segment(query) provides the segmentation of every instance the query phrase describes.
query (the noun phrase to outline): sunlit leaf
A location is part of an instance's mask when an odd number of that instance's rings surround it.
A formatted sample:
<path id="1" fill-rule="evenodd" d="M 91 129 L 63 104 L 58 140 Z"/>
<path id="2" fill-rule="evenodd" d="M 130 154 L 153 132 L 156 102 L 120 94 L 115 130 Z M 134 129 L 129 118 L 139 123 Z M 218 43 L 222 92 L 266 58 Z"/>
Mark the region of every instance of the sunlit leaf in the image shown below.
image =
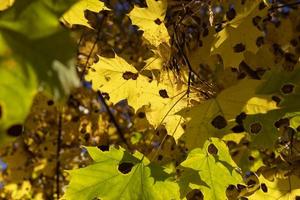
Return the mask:
<path id="1" fill-rule="evenodd" d="M 69 171 L 71 177 L 71 181 L 63 198 L 64 199 L 91 199 L 95 198 L 108 199 L 122 199 L 126 200 L 151 199 L 178 199 L 179 195 L 178 186 L 174 183 L 167 181 L 168 175 L 162 171 L 162 168 L 150 167 L 148 159 L 138 153 L 131 155 L 121 149 L 110 148 L 110 151 L 104 152 L 95 147 L 87 147 L 88 152 L 93 159 L 94 163 L 85 168 Z M 155 177 L 155 174 L 159 174 L 159 177 Z M 84 182 L 82 181 L 84 177 Z"/>
<path id="2" fill-rule="evenodd" d="M 128 15 L 132 21 L 133 24 L 139 26 L 144 32 L 143 36 L 153 45 L 157 48 L 161 43 L 165 42 L 165 43 L 169 44 L 169 35 L 164 23 L 165 14 L 166 14 L 167 5 L 167 1 L 165 0 L 146 0 L 147 6 L 149 7 L 145 8 L 142 8 L 135 6 L 131 12 Z"/>

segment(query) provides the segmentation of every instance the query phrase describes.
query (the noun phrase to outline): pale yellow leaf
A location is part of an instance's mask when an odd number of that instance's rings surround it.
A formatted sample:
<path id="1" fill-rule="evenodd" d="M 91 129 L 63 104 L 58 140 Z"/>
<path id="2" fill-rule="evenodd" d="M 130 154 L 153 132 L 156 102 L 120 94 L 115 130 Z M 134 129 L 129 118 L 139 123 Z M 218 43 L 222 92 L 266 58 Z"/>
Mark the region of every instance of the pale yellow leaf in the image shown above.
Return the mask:
<path id="1" fill-rule="evenodd" d="M 60 20 L 68 26 L 72 27 L 74 25 L 82 25 L 87 27 L 92 28 L 88 23 L 88 20 L 85 18 L 84 13 L 85 10 L 89 10 L 94 12 L 98 12 L 104 9 L 107 9 L 102 1 L 98 0 L 80 0 L 75 4 L 66 12 L 64 14 Z"/>
<path id="2" fill-rule="evenodd" d="M 165 0 L 146 0 L 147 6 L 149 7 L 145 8 L 141 8 L 136 6 L 135 5 L 133 9 L 128 15 L 132 21 L 133 24 L 139 26 L 141 30 L 145 31 L 144 32 L 143 37 L 149 41 L 152 46 L 158 47 L 161 43 L 165 42 L 165 43 L 169 44 L 169 40 L 170 38 L 167 29 L 164 24 L 163 22 L 165 17 L 167 6 L 167 1 Z"/>

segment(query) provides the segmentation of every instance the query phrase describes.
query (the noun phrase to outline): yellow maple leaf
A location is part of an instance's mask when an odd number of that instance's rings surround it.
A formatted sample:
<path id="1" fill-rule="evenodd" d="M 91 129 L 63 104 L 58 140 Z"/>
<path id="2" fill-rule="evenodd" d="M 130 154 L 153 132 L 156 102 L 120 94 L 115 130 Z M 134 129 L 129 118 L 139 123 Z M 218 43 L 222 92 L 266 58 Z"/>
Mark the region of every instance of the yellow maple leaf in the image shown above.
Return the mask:
<path id="1" fill-rule="evenodd" d="M 272 200 L 292 200 L 297 199 L 299 198 L 300 190 L 300 181 L 299 177 L 292 175 L 294 176 L 290 176 L 286 179 L 281 179 L 277 178 L 273 181 L 270 181 L 266 179 L 262 176 L 259 177 L 260 185 L 260 189 L 254 193 L 254 194 L 249 197 L 249 200 L 265 199 Z"/>
<path id="2" fill-rule="evenodd" d="M 122 58 L 116 55 L 115 58 L 111 58 L 99 57 L 99 61 L 95 64 L 91 66 L 92 70 L 90 70 L 86 77 L 87 80 L 92 81 L 93 89 L 108 93 L 111 102 L 116 103 L 122 100 L 127 99 L 129 105 L 133 107 L 136 111 L 140 108 L 145 105 L 149 105 L 154 102 L 161 98 L 157 90 L 158 89 L 156 80 L 151 81 L 148 77 L 141 75 L 133 66 L 128 63 Z"/>
<path id="3" fill-rule="evenodd" d="M 104 4 L 104 3 L 98 0 L 80 0 L 75 4 L 66 12 L 63 15 L 60 20 L 65 24 L 70 27 L 71 27 L 74 25 L 82 25 L 87 27 L 92 28 L 88 23 L 88 20 L 85 18 L 84 13 L 85 10 L 89 10 L 94 12 L 98 12 L 104 9 L 107 9 Z"/>
<path id="4" fill-rule="evenodd" d="M 165 43 L 169 44 L 169 40 L 170 38 L 167 30 L 163 22 L 164 20 L 167 8 L 167 1 L 165 0 L 146 0 L 147 6 L 149 7 L 145 8 L 142 8 L 135 6 L 132 10 L 128 15 L 132 21 L 133 24 L 139 26 L 144 32 L 143 37 L 149 41 L 151 45 L 158 47 L 161 43 L 165 42 Z"/>
<path id="5" fill-rule="evenodd" d="M 221 92 L 218 96 L 194 107 L 188 108 L 179 113 L 188 121 L 186 131 L 183 138 L 186 142 L 187 147 L 191 149 L 197 147 L 201 147 L 208 138 L 215 136 L 221 136 L 225 133 L 230 133 L 236 117 L 241 113 L 244 112 L 249 115 L 261 113 L 265 113 L 271 110 L 277 109 L 276 102 L 272 101 L 270 96 L 256 95 L 256 91 L 261 83 L 259 80 L 243 79 L 236 85 L 230 87 Z M 219 121 L 223 121 L 220 126 L 221 127 L 214 125 L 214 120 Z"/>
<path id="6" fill-rule="evenodd" d="M 263 16 L 267 13 L 266 9 L 259 10 L 259 1 L 247 1 L 246 5 L 241 6 L 237 4 L 236 7 L 237 16 L 232 20 L 227 22 L 222 30 L 216 34 L 216 38 L 211 49 L 211 54 L 219 54 L 222 56 L 224 67 L 238 67 L 240 63 L 244 58 L 244 51 L 250 51 L 256 53 L 258 49 L 256 42 L 259 37 L 263 35 L 263 32 L 258 29 L 253 22 L 255 17 L 259 16 Z"/>
<path id="7" fill-rule="evenodd" d="M 165 125 L 168 134 L 173 136 L 177 140 L 184 132 L 184 130 L 181 125 L 186 120 L 178 114 L 179 111 L 188 106 L 189 99 L 198 97 L 190 97 L 188 98 L 186 93 L 188 88 L 186 84 L 185 84 L 171 72 L 165 71 L 161 71 L 159 83 L 160 88 L 164 89 L 159 91 L 166 91 L 168 98 L 164 98 L 154 104 L 150 108 L 147 113 L 147 118 L 151 124 L 157 127 L 160 125 Z"/>
<path id="8" fill-rule="evenodd" d="M 126 99 L 129 105 L 133 107 L 135 111 L 144 106 L 146 106 L 147 110 L 146 115 L 149 122 L 156 128 L 161 125 L 165 125 L 169 135 L 173 135 L 177 139 L 183 134 L 183 130 L 180 124 L 184 121 L 181 116 L 175 114 L 181 109 L 187 106 L 187 102 L 184 98 L 186 95 L 187 86 L 186 86 L 170 74 L 166 72 L 161 72 L 160 81 L 155 80 L 151 80 L 147 77 L 139 73 L 133 66 L 129 64 L 123 59 L 116 55 L 115 58 L 109 58 L 99 57 L 99 61 L 90 68 L 92 68 L 86 76 L 87 81 L 92 81 L 92 85 L 93 89 L 108 93 L 111 102 L 115 103 Z"/>

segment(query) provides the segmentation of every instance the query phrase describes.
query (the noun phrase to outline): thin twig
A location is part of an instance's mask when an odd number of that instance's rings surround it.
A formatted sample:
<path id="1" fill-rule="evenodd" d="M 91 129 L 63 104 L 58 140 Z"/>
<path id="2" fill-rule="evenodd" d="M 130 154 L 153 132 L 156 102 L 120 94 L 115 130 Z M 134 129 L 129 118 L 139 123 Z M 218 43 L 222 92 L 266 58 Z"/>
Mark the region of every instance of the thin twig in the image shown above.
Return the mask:
<path id="1" fill-rule="evenodd" d="M 101 19 L 101 22 L 97 30 L 97 31 L 96 35 L 97 34 L 95 42 L 94 42 L 90 52 L 89 51 L 89 55 L 88 56 L 82 72 L 80 78 L 81 82 L 84 78 L 85 74 L 86 73 L 88 64 L 92 54 L 96 45 L 100 38 L 100 34 L 101 28 L 105 20 L 105 16 L 107 15 L 104 15 L 104 18 Z"/>
<path id="2" fill-rule="evenodd" d="M 58 200 L 60 197 L 60 179 L 59 181 L 60 175 L 60 158 L 61 144 L 62 126 L 62 119 L 63 111 L 59 107 L 58 114 L 58 125 L 57 140 L 56 163 L 56 195 Z"/>
<path id="3" fill-rule="evenodd" d="M 88 56 L 82 72 L 80 78 L 81 82 L 84 78 L 85 74 L 86 73 L 88 64 L 92 54 L 94 50 L 96 45 L 100 38 L 99 39 L 100 30 L 100 28 L 97 32 L 97 36 L 95 42 L 94 42 L 90 52 L 89 51 L 89 55 Z"/>
<path id="4" fill-rule="evenodd" d="M 196 75 L 198 79 L 199 79 L 201 83 L 205 84 L 207 87 L 211 88 L 211 87 L 205 80 L 201 79 L 201 77 L 193 70 L 188 58 L 187 57 L 185 53 L 179 44 L 176 32 L 176 27 L 178 26 L 174 25 L 175 29 L 174 34 L 175 44 L 177 47 L 184 60 L 184 61 L 188 67 L 189 71 Z M 188 92 L 189 90 L 190 84 L 189 86 L 188 84 Z"/>
<path id="5" fill-rule="evenodd" d="M 110 118 L 110 119 L 114 125 L 117 130 L 117 133 L 122 141 L 127 147 L 130 151 L 130 146 L 125 137 L 124 136 L 123 132 L 118 123 L 116 119 L 111 111 L 102 94 L 101 91 L 98 90 L 97 93 L 102 104 L 104 105 L 107 112 Z"/>

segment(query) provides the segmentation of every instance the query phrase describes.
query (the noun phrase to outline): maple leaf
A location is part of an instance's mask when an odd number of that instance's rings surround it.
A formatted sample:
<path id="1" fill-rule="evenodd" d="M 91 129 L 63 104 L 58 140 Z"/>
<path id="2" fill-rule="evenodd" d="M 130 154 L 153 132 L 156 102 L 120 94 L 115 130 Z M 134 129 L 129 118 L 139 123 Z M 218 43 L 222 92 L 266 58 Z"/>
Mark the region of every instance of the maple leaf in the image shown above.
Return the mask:
<path id="1" fill-rule="evenodd" d="M 299 198 L 300 190 L 300 181 L 299 177 L 295 176 L 296 175 L 289 176 L 285 179 L 281 179 L 277 178 L 276 177 L 274 181 L 270 181 L 266 179 L 261 175 L 259 178 L 260 184 L 260 189 L 248 198 L 251 200 L 262 199 L 275 200 L 290 200 Z"/>
<path id="2" fill-rule="evenodd" d="M 255 53 L 248 51 L 247 50 L 244 54 L 244 61 L 250 68 L 254 70 L 259 69 L 266 69 L 279 68 L 281 64 L 282 63 L 276 63 L 275 61 L 275 57 L 272 53 L 269 46 L 265 45 L 264 45 Z"/>
<path id="3" fill-rule="evenodd" d="M 247 1 L 246 5 L 235 4 L 237 14 L 235 18 L 225 24 L 222 30 L 216 34 L 216 38 L 211 49 L 211 54 L 220 54 L 223 60 L 224 67 L 238 67 L 240 63 L 244 58 L 243 51 L 250 51 L 256 53 L 259 47 L 256 44 L 257 39 L 263 35 L 263 32 L 258 29 L 253 23 L 253 19 L 257 16 L 266 16 L 266 9 L 258 10 L 260 1 Z"/>
<path id="4" fill-rule="evenodd" d="M 148 109 L 147 118 L 151 124 L 157 127 L 160 125 L 165 125 L 166 128 L 169 135 L 173 136 L 176 140 L 182 135 L 184 131 L 181 125 L 185 121 L 178 113 L 179 111 L 188 106 L 188 102 L 192 99 L 197 99 L 197 97 L 192 94 L 188 98 L 186 93 L 188 88 L 184 83 L 171 72 L 165 71 L 161 71 L 160 78 L 160 83 L 159 81 L 160 87 L 164 89 L 159 91 L 160 95 L 161 94 L 165 93 L 164 98 L 152 105 L 150 109 Z"/>
<path id="5" fill-rule="evenodd" d="M 165 42 L 165 43 L 169 44 L 169 40 L 170 38 L 167 30 L 163 22 L 164 20 L 167 8 L 167 1 L 165 0 L 146 0 L 147 6 L 147 8 L 142 8 L 135 6 L 132 10 L 128 15 L 132 21 L 133 24 L 139 26 L 144 32 L 143 37 L 149 41 L 152 46 L 158 47 L 161 43 Z"/>
<path id="6" fill-rule="evenodd" d="M 111 102 L 116 103 L 122 100 L 127 99 L 129 105 L 133 107 L 136 111 L 140 108 L 145 105 L 151 105 L 163 99 L 160 95 L 157 81 L 151 80 L 147 77 L 140 74 L 132 65 L 128 64 L 125 60 L 120 57 L 116 55 L 115 58 L 111 58 L 99 57 L 99 61 L 90 67 L 92 68 L 87 75 L 86 78 L 88 81 L 92 81 L 93 89 L 108 93 Z"/>
<path id="7" fill-rule="evenodd" d="M 137 151 L 133 156 L 122 149 L 117 149 L 113 147 L 108 151 L 104 152 L 96 147 L 85 147 L 94 161 L 94 163 L 84 168 L 68 171 L 71 177 L 71 181 L 63 198 L 64 199 L 76 199 L 80 200 L 97 198 L 115 200 L 123 199 L 126 200 L 139 200 L 174 199 L 178 199 L 179 195 L 179 188 L 176 183 L 168 181 L 169 175 L 162 170 L 164 169 L 156 165 L 156 167 L 149 165 L 149 161 Z"/>
<path id="8" fill-rule="evenodd" d="M 111 102 L 116 103 L 122 100 L 126 99 L 129 105 L 133 107 L 135 111 L 144 106 L 148 107 L 146 114 L 147 118 L 152 125 L 156 128 L 160 125 L 165 125 L 169 134 L 174 136 L 177 140 L 182 134 L 183 130 L 180 125 L 183 121 L 181 117 L 176 114 L 180 109 L 187 106 L 187 101 L 183 99 L 187 90 L 187 86 L 182 83 L 174 81 L 171 81 L 174 77 L 166 72 L 161 72 L 161 81 L 151 80 L 147 77 L 141 74 L 131 65 L 121 58 L 117 56 L 114 58 L 109 58 L 99 57 L 99 61 L 93 65 L 86 77 L 87 80 L 92 81 L 93 89 L 108 93 Z"/>
<path id="9" fill-rule="evenodd" d="M 195 149 L 190 152 L 186 160 L 181 163 L 181 166 L 189 170 L 190 169 L 194 170 L 198 172 L 201 180 L 203 181 L 202 185 L 198 185 L 198 187 L 202 192 L 205 199 L 220 200 L 226 199 L 225 191 L 228 186 L 232 184 L 234 185 L 242 182 L 241 176 L 234 170 L 237 166 L 231 158 L 229 151 L 225 143 L 219 139 L 215 138 L 210 138 L 210 140 L 206 141 L 202 149 L 198 148 Z M 184 177 L 183 178 L 184 184 L 181 179 L 181 185 L 190 184 L 188 180 Z M 191 187 L 195 188 L 197 187 L 195 184 Z"/>
<path id="10" fill-rule="evenodd" d="M 255 80 L 245 79 L 238 82 L 238 84 L 224 90 L 215 98 L 193 107 L 185 109 L 179 113 L 181 115 L 188 120 L 185 135 L 183 136 L 187 146 L 190 148 L 201 147 L 206 139 L 213 136 L 223 137 L 224 132 L 229 133 L 233 125 L 237 116 L 243 113 L 247 115 L 252 115 L 260 113 L 266 113 L 270 110 L 277 109 L 276 102 L 272 101 L 270 96 L 258 95 L 257 96 L 256 91 L 261 84 L 261 81 Z"/>
<path id="11" fill-rule="evenodd" d="M 71 27 L 74 25 L 82 25 L 87 27 L 92 28 L 88 23 L 88 20 L 85 18 L 84 13 L 85 10 L 89 10 L 94 12 L 98 12 L 104 9 L 109 9 L 107 8 L 106 8 L 104 3 L 98 0 L 80 0 L 75 4 L 66 12 L 63 15 L 60 20 L 69 27 Z"/>

